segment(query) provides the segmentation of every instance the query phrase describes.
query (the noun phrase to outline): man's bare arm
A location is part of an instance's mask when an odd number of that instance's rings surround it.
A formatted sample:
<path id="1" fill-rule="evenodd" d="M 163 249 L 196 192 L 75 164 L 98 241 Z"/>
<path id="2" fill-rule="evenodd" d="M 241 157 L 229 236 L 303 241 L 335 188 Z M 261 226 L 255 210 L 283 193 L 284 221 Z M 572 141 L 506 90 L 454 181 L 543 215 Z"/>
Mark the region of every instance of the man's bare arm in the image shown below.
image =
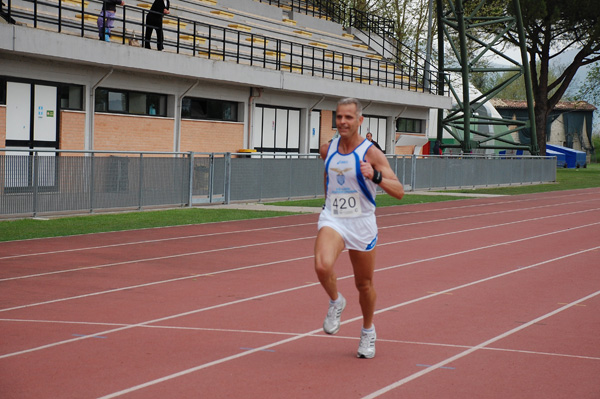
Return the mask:
<path id="1" fill-rule="evenodd" d="M 370 147 L 366 155 L 367 162 L 361 161 L 361 174 L 372 181 L 376 170 L 381 173 L 381 182 L 378 183 L 381 188 L 388 194 L 398 199 L 402 199 L 404 195 L 404 188 L 391 168 L 385 154 L 373 147 Z"/>

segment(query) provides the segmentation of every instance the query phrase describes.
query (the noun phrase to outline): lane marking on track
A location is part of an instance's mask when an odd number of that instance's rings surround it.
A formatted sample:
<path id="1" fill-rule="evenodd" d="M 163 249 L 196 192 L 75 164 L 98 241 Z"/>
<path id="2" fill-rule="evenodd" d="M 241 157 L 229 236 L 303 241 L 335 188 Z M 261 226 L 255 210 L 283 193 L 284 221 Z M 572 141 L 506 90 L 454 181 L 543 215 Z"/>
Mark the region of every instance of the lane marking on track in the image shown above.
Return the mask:
<path id="1" fill-rule="evenodd" d="M 219 328 L 159 325 L 145 325 L 138 328 L 155 329 L 162 329 L 171 330 L 213 332 L 239 334 L 274 335 L 279 336 L 298 336 L 304 334 L 290 332 Z M 131 324 L 102 322 L 76 321 L 46 320 L 20 319 L 8 318 L 0 318 L 0 322 L 52 324 L 57 325 L 63 324 L 70 325 L 115 327 L 113 326 L 131 327 Z M 492 347 L 486 347 L 481 350 L 513 353 L 517 353 L 547 356 L 600 361 L 600 357 L 569 354 L 564 353 L 533 351 L 528 350 Z M 379 338 L 377 342 L 385 342 L 395 344 L 399 344 L 427 346 L 466 349 L 473 348 L 473 346 L 467 345 L 402 340 Z M 333 335 L 318 334 L 311 337 L 322 339 L 340 339 L 356 341 L 360 339 L 355 336 Z M 583 306 L 580 304 L 576 304 L 575 306 Z"/>
<path id="2" fill-rule="evenodd" d="M 0 282 L 52 275 L 57 274 L 73 272 L 138 263 L 176 258 L 180 257 L 201 255 L 202 254 L 249 248 L 259 246 L 272 245 L 286 242 L 299 241 L 307 239 L 314 239 L 317 235 L 297 238 L 288 240 L 274 241 L 251 244 L 240 246 L 226 247 L 200 251 L 149 258 L 144 258 L 132 260 L 99 265 L 60 270 L 50 272 L 4 278 L 0 279 Z M 500 227 L 512 224 L 521 223 L 559 217 L 570 216 L 577 214 L 589 212 L 593 212 L 597 209 L 585 209 L 587 210 L 576 211 L 559 214 L 555 214 L 539 217 L 527 219 L 522 219 L 514 221 L 468 229 L 461 230 L 416 238 L 409 240 L 434 238 L 445 235 L 456 234 L 484 229 Z M 408 223 L 399 225 L 378 227 L 380 230 L 430 223 L 461 219 L 465 216 L 422 222 Z M 467 217 L 485 216 L 489 214 L 473 215 Z M 379 243 L 378 246 L 388 245 L 391 243 Z M 399 243 L 405 241 L 395 241 L 394 243 Z"/>
<path id="3" fill-rule="evenodd" d="M 157 239 L 153 240 L 145 240 L 89 247 L 77 248 L 63 250 L 11 255 L 0 257 L 0 260 L 17 258 L 75 252 L 118 247 L 132 245 L 139 245 L 178 240 L 208 237 L 232 234 L 249 233 L 274 229 L 281 229 L 295 227 L 302 227 L 317 224 L 316 223 L 307 223 L 259 228 L 214 233 L 210 233 Z M 467 205 L 426 210 L 412 211 L 394 213 L 379 215 L 376 217 L 381 218 L 408 214 L 411 215 L 422 213 L 430 213 L 436 211 L 448 211 L 460 209 L 496 205 L 510 203 L 510 204 L 537 200 L 538 198 L 533 199 L 521 199 L 513 201 L 509 201 L 481 204 Z M 469 217 L 474 217 L 516 211 L 523 211 L 554 206 L 560 206 L 579 203 L 583 202 L 598 201 L 598 198 L 575 201 L 568 203 L 551 204 L 526 208 L 520 208 L 508 210 L 442 219 L 419 222 L 422 223 L 428 223 L 459 219 Z M 551 197 L 546 197 L 543 199 L 557 199 L 575 196 L 574 194 Z M 163 228 L 173 228 L 189 226 L 188 224 L 181 226 L 169 226 Z M 119 233 L 120 231 L 114 232 L 92 233 L 89 234 L 100 234 Z M 131 232 L 147 230 L 148 229 L 139 229 L 137 230 L 127 230 Z M 80 237 L 81 235 L 76 236 L 64 236 L 67 237 Z M 394 227 L 401 227 L 405 225 L 398 225 Z M 31 240 L 20 240 L 23 242 Z M 158 229 L 163 227 L 152 228 Z"/>
<path id="4" fill-rule="evenodd" d="M 596 292 L 572 302 L 562 307 L 530 321 L 520 326 L 490 339 L 460 353 L 437 363 L 419 372 L 406 377 L 375 392 L 363 397 L 365 399 L 373 399 L 389 392 L 405 384 L 458 360 L 486 347 L 491 344 L 503 339 L 551 317 L 580 303 L 600 295 L 600 290 Z"/>
<path id="5" fill-rule="evenodd" d="M 368 396 L 374 398 L 407 382 L 417 378 L 463 357 L 499 340 L 524 329 L 531 325 L 550 317 L 576 304 L 592 298 L 600 293 L 600 290 L 595 293 L 587 296 L 571 303 L 545 315 L 537 318 L 525 324 L 493 338 L 485 342 L 438 363 L 378 391 Z M 220 364 L 267 349 L 268 349 L 314 335 L 322 331 L 321 328 L 310 332 L 276 342 L 236 355 L 223 358 L 153 380 L 104 396 L 98 399 L 108 399 L 120 396 L 154 385 L 164 382 L 216 365 Z M 479 280 L 450 289 L 444 291 L 446 292 L 456 290 L 477 284 L 507 275 L 519 272 L 525 269 L 524 268 Z M 565 256 L 549 260 L 528 266 L 527 269 L 539 266 L 548 263 L 589 252 L 599 247 L 594 248 L 576 252 Z M 380 313 L 416 302 L 423 299 L 417 299 L 380 310 L 375 313 Z M 352 319 L 352 321 L 362 320 L 362 316 Z M 433 297 L 440 294 L 434 294 L 423 298 Z"/>
<path id="6" fill-rule="evenodd" d="M 528 211 L 558 206 L 563 205 L 564 204 L 553 204 L 549 205 L 543 205 L 527 208 L 514 209 L 467 215 L 457 216 L 444 219 L 437 219 L 422 221 L 417 221 L 398 225 L 384 226 L 378 226 L 379 230 L 384 229 L 396 228 L 410 226 L 419 225 L 429 223 L 438 223 L 448 221 L 453 221 L 477 217 L 485 216 L 498 215 L 506 213 L 511 213 L 519 211 Z M 572 205 L 577 203 L 593 201 L 591 200 L 583 200 L 581 201 L 575 201 L 564 205 Z M 589 212 L 597 208 L 592 208 L 579 211 L 573 211 L 573 213 Z M 567 215 L 571 213 L 566 213 L 562 214 L 557 214 L 549 215 L 546 217 L 553 217 L 556 215 Z M 395 216 L 394 214 L 386 216 Z"/>
<path id="7" fill-rule="evenodd" d="M 588 305 L 582 304 L 578 304 L 574 306 L 582 307 L 586 307 Z M 568 303 L 557 303 L 560 305 L 565 305 Z"/>
<path id="8" fill-rule="evenodd" d="M 307 285 L 299 286 L 255 296 L 226 303 L 219 304 L 178 314 L 134 324 L 96 333 L 95 335 L 105 335 L 138 327 L 142 327 L 148 325 L 220 308 L 280 294 L 287 293 L 302 289 L 319 285 L 319 282 Z M 408 301 L 383 309 L 377 310 L 374 314 L 379 314 L 384 312 L 431 298 L 477 284 L 523 271 L 545 264 L 595 250 L 600 248 L 600 246 L 557 257 L 525 267 L 518 269 L 514 269 L 509 271 L 455 287 Z M 1 355 L 0 359 L 6 358 L 49 348 L 90 338 L 88 337 L 78 337 L 16 352 Z M 475 251 L 480 249 L 471 249 L 466 251 L 462 251 L 455 253 L 406 263 L 377 270 L 376 272 L 393 269 L 412 264 L 421 263 L 428 261 L 462 254 Z M 302 335 L 298 337 L 293 337 L 280 343 L 290 342 L 296 339 L 318 333 L 322 329 L 319 329 Z M 363 319 L 361 315 L 352 319 L 347 320 L 341 323 L 346 324 Z M 482 249 L 508 244 L 506 243 L 499 243 L 481 248 Z M 275 343 L 257 349 L 257 350 L 266 349 L 279 344 Z M 338 278 L 339 280 L 351 278 L 354 276 L 351 275 Z M 533 237 L 525 239 L 512 241 L 512 242 L 525 241 L 533 238 Z M 546 236 L 557 233 L 552 231 L 541 236 Z M 564 231 L 573 231 L 572 227 Z M 57 300 L 49 302 L 57 302 L 63 300 Z M 600 222 L 592 224 L 595 225 L 600 224 Z M 247 353 L 252 353 L 255 351 L 244 352 Z"/>
<path id="9" fill-rule="evenodd" d="M 374 272 L 379 272 L 444 258 L 510 244 L 521 242 L 566 232 L 571 232 L 575 230 L 593 226 L 600 224 L 600 222 L 596 222 L 546 233 L 514 240 L 493 244 L 429 258 L 426 258 L 378 269 Z M 204 276 L 204 274 L 200 274 L 193 276 L 188 276 L 148 283 L 85 294 L 24 305 L 8 308 L 0 309 L 0 312 L 4 312 L 37 306 L 84 298 L 128 290 L 179 281 L 187 280 Z M 276 264 L 289 262 L 291 260 L 282 260 L 256 265 L 246 266 L 237 268 L 211 272 L 206 274 L 213 275 L 227 273 L 237 271 L 263 267 Z M 430 236 L 430 238 L 449 235 L 455 233 L 443 233 Z M 292 260 L 305 260 L 313 257 L 313 255 L 296 258 Z M 320 283 L 310 283 L 299 287 L 311 287 Z M 409 241 L 426 239 L 421 237 L 402 241 Z M 506 223 L 509 224 L 531 221 L 532 220 L 523 220 L 521 221 Z M 489 228 L 489 226 L 479 228 L 469 229 L 467 231 Z M 338 278 L 339 280 L 353 277 L 353 275 Z M 522 267 L 515 270 L 516 271 L 524 270 L 528 267 Z M 391 245 L 399 242 L 394 242 L 380 245 Z M 502 226 L 507 224 L 500 224 Z"/>
<path id="10" fill-rule="evenodd" d="M 442 366 L 444 367 L 439 367 L 440 369 L 455 370 L 455 368 L 454 367 Z M 417 367 L 430 367 L 433 365 L 420 364 L 416 364 Z"/>
<path id="11" fill-rule="evenodd" d="M 189 276 L 118 288 L 102 291 L 46 301 L 30 304 L 1 309 L 0 312 L 4 312 L 65 301 L 84 298 L 127 290 L 192 279 L 209 275 L 215 275 L 268 266 L 276 264 L 313 258 L 313 254 L 308 256 L 253 265 Z M 523 238 L 470 249 L 450 254 L 442 255 L 435 257 L 418 260 L 375 270 L 377 272 L 420 263 L 452 256 L 495 247 L 524 241 L 575 230 L 600 224 L 600 222 L 581 225 L 538 235 Z M 527 219 L 490 226 L 485 226 L 453 232 L 437 234 L 425 237 L 420 237 L 388 243 L 380 244 L 381 246 L 399 244 L 397 243 L 440 237 L 460 233 L 519 223 L 527 222 L 549 218 L 554 216 L 545 216 L 527 220 Z M 137 263 L 132 261 L 124 262 L 100 266 L 95 266 L 90 268 L 97 268 L 132 263 Z M 309 283 L 306 287 L 315 285 L 319 283 Z M 172 258 L 170 256 L 158 259 Z M 576 213 L 586 212 L 588 211 L 579 211 Z M 150 260 L 157 260 L 157 258 L 153 258 Z M 520 268 L 516 270 L 521 270 L 524 268 Z M 84 268 L 74 269 L 81 270 Z"/>

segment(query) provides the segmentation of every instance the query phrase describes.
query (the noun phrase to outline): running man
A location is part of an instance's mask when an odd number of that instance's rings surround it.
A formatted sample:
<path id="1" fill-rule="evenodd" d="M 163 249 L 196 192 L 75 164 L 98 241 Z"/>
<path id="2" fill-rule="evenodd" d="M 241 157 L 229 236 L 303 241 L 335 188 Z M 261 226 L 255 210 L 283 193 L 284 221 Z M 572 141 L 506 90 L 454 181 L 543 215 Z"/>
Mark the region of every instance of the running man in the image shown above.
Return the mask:
<path id="1" fill-rule="evenodd" d="M 375 356 L 375 346 L 376 334 L 373 319 L 375 309 L 376 295 L 373 283 L 373 278 L 375 263 L 375 247 L 378 234 L 375 215 L 375 195 L 376 185 L 395 198 L 402 199 L 404 190 L 391 168 L 384 154 L 359 135 L 358 130 L 363 121 L 362 106 L 358 100 L 353 98 L 347 98 L 339 101 L 337 105 L 336 120 L 339 137 L 320 147 L 320 154 L 325 163 L 325 184 L 326 202 L 319 219 L 317 236 L 315 246 L 315 270 L 321 284 L 330 298 L 329 308 L 323 326 L 324 331 L 328 334 L 335 334 L 339 330 L 341 322 L 341 314 L 346 305 L 346 300 L 337 289 L 337 279 L 334 269 L 334 264 L 344 248 L 348 249 L 354 273 L 355 283 L 359 293 L 359 301 L 363 317 L 363 324 L 357 358 L 371 358 Z"/>

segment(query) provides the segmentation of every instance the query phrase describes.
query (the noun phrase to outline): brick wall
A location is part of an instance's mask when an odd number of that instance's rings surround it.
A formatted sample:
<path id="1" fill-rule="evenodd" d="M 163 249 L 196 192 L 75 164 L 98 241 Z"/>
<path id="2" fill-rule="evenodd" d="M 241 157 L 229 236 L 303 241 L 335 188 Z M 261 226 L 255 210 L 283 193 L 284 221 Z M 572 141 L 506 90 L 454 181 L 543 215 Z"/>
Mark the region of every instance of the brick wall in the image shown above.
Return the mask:
<path id="1" fill-rule="evenodd" d="M 330 141 L 336 133 L 336 129 L 332 127 L 333 111 L 323 110 L 321 112 L 320 135 L 320 143 L 321 145 Z"/>
<path id="2" fill-rule="evenodd" d="M 244 127 L 243 123 L 220 122 L 215 122 L 191 120 L 183 120 L 181 127 L 181 141 L 180 143 L 181 151 L 206 152 L 236 152 L 244 147 Z"/>
<path id="3" fill-rule="evenodd" d="M 59 146 L 60 149 L 75 150 L 85 150 L 85 112 L 61 111 L 60 114 L 60 123 Z"/>
<path id="4" fill-rule="evenodd" d="M 173 151 L 174 122 L 173 118 L 144 117 L 140 116 L 100 114 L 96 113 L 94 119 L 94 150 L 115 150 L 138 151 Z"/>

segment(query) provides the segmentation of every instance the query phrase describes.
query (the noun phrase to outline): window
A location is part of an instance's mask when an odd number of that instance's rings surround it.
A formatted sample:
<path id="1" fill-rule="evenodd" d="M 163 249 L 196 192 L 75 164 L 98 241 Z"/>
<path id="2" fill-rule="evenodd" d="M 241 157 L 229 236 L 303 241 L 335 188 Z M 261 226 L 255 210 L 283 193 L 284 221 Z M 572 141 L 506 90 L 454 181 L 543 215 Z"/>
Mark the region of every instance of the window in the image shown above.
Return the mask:
<path id="1" fill-rule="evenodd" d="M 377 142 L 380 147 L 384 152 L 386 151 L 387 135 L 387 118 L 385 117 L 370 115 L 363 115 L 364 119 L 362 125 L 360 126 L 359 133 L 363 138 L 366 138 L 367 133 L 371 133 L 373 141 Z"/>
<path id="2" fill-rule="evenodd" d="M 185 97 L 182 102 L 182 109 L 181 116 L 184 118 L 227 121 L 238 122 L 238 103 L 229 101 L 218 100 L 199 98 Z"/>
<path id="3" fill-rule="evenodd" d="M 416 133 L 423 133 L 423 121 L 418 119 L 399 118 L 397 121 L 396 128 L 397 132 Z"/>
<path id="4" fill-rule="evenodd" d="M 159 94 L 130 91 L 126 91 L 102 88 L 98 88 L 96 91 L 95 112 L 108 112 L 141 115 L 166 116 L 167 102 L 167 96 Z"/>
<path id="5" fill-rule="evenodd" d="M 83 86 L 77 85 L 62 84 L 58 86 L 60 103 L 60 109 L 79 110 L 83 110 Z"/>
<path id="6" fill-rule="evenodd" d="M 46 85 L 56 86 L 58 90 L 59 102 L 59 109 L 79 110 L 83 110 L 83 86 L 50 82 L 42 82 Z M 6 105 L 7 85 L 8 79 L 0 76 L 0 105 Z M 20 79 L 15 79 L 14 82 L 32 82 Z"/>
<path id="7" fill-rule="evenodd" d="M 252 147 L 260 152 L 270 152 L 299 153 L 300 141 L 300 110 L 289 108 L 278 108 L 270 106 L 257 105 L 253 114 L 253 129 Z"/>

